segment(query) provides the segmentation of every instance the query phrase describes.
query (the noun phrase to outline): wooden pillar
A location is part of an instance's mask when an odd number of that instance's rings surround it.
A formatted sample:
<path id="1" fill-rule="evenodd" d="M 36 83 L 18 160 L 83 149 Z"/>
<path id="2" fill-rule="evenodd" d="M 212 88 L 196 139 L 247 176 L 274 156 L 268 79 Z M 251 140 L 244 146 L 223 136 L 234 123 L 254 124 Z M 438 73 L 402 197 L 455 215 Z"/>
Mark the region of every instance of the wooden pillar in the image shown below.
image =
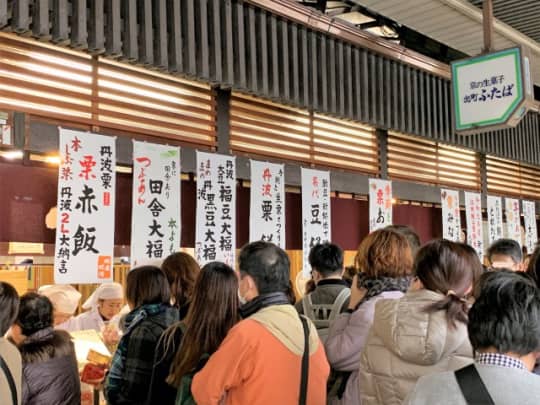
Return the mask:
<path id="1" fill-rule="evenodd" d="M 484 46 L 483 53 L 488 53 L 493 51 L 493 24 L 494 20 L 493 13 L 493 0 L 483 0 L 483 26 L 484 42 Z"/>

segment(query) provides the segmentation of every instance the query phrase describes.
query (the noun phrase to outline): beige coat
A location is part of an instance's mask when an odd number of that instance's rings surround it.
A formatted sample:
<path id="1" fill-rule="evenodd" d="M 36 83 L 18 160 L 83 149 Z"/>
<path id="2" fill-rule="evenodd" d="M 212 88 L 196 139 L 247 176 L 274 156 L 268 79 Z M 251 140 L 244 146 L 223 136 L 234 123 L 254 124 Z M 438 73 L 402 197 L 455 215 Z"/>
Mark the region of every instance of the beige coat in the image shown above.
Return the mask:
<path id="1" fill-rule="evenodd" d="M 444 311 L 428 313 L 424 311 L 425 307 L 444 298 L 442 294 L 427 290 L 410 291 L 402 299 L 392 300 L 381 300 L 376 304 L 374 322 L 360 360 L 359 382 L 361 405 L 400 405 L 421 376 L 437 372 L 459 369 L 473 361 L 473 351 L 468 338 L 466 325 L 459 322 L 456 329 L 449 328 Z"/>
<path id="2" fill-rule="evenodd" d="M 1 337 L 0 338 L 0 354 L 3 358 L 11 372 L 13 379 L 14 379 L 17 391 L 18 404 L 17 405 L 21 403 L 22 395 L 21 387 L 22 369 L 22 363 L 21 356 L 17 348 L 7 340 Z M 1 368 L 0 369 L 0 403 L 4 405 L 12 405 L 12 398 L 10 388 L 6 377 Z"/>

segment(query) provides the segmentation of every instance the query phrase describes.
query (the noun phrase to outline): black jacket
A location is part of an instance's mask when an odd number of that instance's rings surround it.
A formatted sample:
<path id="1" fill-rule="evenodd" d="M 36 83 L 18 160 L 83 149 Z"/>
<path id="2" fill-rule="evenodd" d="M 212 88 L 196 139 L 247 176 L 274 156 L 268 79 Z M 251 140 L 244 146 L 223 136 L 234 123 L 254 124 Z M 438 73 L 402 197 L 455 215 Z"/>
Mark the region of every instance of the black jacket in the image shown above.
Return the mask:
<path id="1" fill-rule="evenodd" d="M 166 383 L 166 379 L 170 373 L 170 369 L 173 361 L 179 349 L 184 333 L 185 328 L 180 321 L 167 329 L 161 337 L 156 347 L 153 367 L 148 399 L 146 405 L 174 405 L 177 393 L 177 388 L 173 387 Z"/>
<path id="2" fill-rule="evenodd" d="M 22 376 L 22 405 L 79 405 L 81 401 L 80 381 L 74 347 L 70 336 L 67 332 L 50 328 L 46 328 L 35 333 L 24 340 L 18 347 L 21 353 L 23 365 Z"/>
<path id="3" fill-rule="evenodd" d="M 119 348 L 115 354 L 105 385 L 104 392 L 109 405 L 141 405 L 147 402 L 149 384 L 152 376 L 156 346 L 163 332 L 170 326 L 178 321 L 178 309 L 167 306 L 163 306 L 159 313 L 148 315 L 130 330 L 130 317 L 136 312 L 132 311 L 126 318 L 126 323 L 128 331 L 122 338 L 119 344 Z M 112 376 L 115 361 L 122 363 L 122 376 Z M 122 356 L 120 348 L 124 344 L 127 351 Z"/>

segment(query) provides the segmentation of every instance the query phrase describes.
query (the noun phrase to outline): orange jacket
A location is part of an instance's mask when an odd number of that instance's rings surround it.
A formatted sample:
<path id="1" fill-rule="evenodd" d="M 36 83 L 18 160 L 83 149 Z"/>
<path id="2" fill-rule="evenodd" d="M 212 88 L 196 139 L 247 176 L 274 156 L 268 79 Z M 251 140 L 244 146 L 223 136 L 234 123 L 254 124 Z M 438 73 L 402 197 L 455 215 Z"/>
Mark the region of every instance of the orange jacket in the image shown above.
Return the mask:
<path id="1" fill-rule="evenodd" d="M 193 396 L 198 405 L 215 405 L 221 403 L 229 405 L 297 405 L 299 401 L 302 356 L 304 343 L 302 324 L 294 307 L 287 305 L 266 307 L 253 316 L 237 324 L 229 333 L 218 350 L 213 354 L 204 368 L 194 376 L 192 387 Z M 329 370 L 323 346 L 320 341 L 315 328 L 311 323 L 310 336 L 310 355 L 307 405 L 326 405 L 326 386 Z"/>

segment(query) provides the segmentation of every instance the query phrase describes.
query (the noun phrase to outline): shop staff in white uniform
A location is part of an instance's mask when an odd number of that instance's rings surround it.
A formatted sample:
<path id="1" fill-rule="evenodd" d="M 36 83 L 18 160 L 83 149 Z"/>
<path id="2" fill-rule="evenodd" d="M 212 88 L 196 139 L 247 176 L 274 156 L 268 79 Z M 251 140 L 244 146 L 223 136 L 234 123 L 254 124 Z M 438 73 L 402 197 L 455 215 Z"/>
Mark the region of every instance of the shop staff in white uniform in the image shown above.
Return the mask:
<path id="1" fill-rule="evenodd" d="M 111 319 L 115 317 L 120 311 L 124 303 L 124 294 L 122 285 L 118 283 L 106 283 L 100 285 L 81 307 L 84 309 L 89 309 L 89 311 L 83 313 L 58 326 L 58 328 L 64 329 L 70 331 L 88 330 L 92 329 L 101 332 Z"/>
<path id="2" fill-rule="evenodd" d="M 73 316 L 78 307 L 82 294 L 70 285 L 46 285 L 39 288 L 38 292 L 39 294 L 47 297 L 52 302 L 54 309 L 54 317 L 53 324 L 55 327 L 70 320 Z"/>

